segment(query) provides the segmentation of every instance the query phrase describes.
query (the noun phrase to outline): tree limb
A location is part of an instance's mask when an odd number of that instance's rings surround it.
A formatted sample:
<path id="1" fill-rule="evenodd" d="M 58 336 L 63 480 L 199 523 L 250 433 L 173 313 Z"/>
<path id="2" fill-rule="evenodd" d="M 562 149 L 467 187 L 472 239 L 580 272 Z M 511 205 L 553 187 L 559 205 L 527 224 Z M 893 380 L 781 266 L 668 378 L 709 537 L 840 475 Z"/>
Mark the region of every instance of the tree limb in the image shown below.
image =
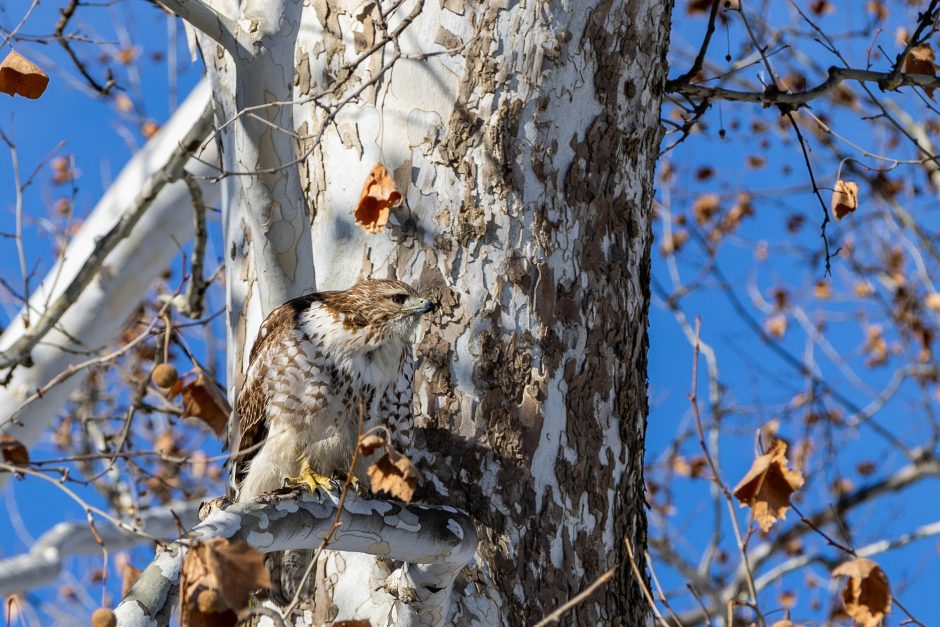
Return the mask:
<path id="1" fill-rule="evenodd" d="M 58 577 L 65 559 L 77 555 L 90 555 L 100 553 L 101 546 L 86 522 L 59 523 L 43 535 L 30 549 L 28 553 L 0 561 L 0 597 L 17 592 L 25 592 L 53 581 Z M 133 521 L 128 521 L 149 536 L 172 538 L 178 536 L 178 524 L 188 527 L 198 520 L 199 502 L 181 502 L 143 512 Z M 112 551 L 133 547 L 146 539 L 111 524 L 96 525 L 96 532 L 107 548 Z"/>
<path id="2" fill-rule="evenodd" d="M 477 545 L 477 532 L 474 524 L 465 513 L 447 506 L 435 507 L 365 499 L 349 494 L 340 517 L 341 525 L 330 540 L 330 550 L 357 552 L 407 562 L 389 576 L 376 592 L 381 595 L 383 589 L 396 600 L 399 624 L 440 624 L 445 620 L 451 587 L 458 572 L 474 558 Z M 143 572 L 115 611 L 121 627 L 167 625 L 177 596 L 182 563 L 188 546 L 215 537 L 244 540 L 261 552 L 316 549 L 332 526 L 339 502 L 339 493 L 319 491 L 298 496 L 296 492 L 261 497 L 252 502 L 235 504 L 212 513 L 181 540 L 160 550 L 151 564 Z"/>
<path id="3" fill-rule="evenodd" d="M 179 212 L 189 201 L 186 185 L 178 181 L 165 185 L 131 231 L 104 260 L 97 273 L 41 340 L 33 336 L 30 341 L 35 343 L 30 352 L 33 363 L 31 368 L 18 368 L 12 373 L 6 386 L 0 386 L 0 434 L 10 434 L 28 447 L 37 441 L 52 423 L 79 382 L 78 378 L 66 380 L 45 391 L 41 397 L 24 406 L 24 401 L 67 369 L 110 344 L 120 335 L 124 324 L 144 296 L 150 284 L 177 253 L 181 244 L 193 236 L 193 221 L 180 219 Z M 141 209 L 131 202 L 139 189 L 154 188 L 153 177 L 164 177 L 167 164 L 178 150 L 180 141 L 196 124 L 211 98 L 206 81 L 197 86 L 159 133 L 130 160 L 99 201 L 31 297 L 30 307 L 34 314 L 42 314 L 49 302 L 58 302 L 66 286 L 95 253 L 101 239 L 126 214 Z M 0 348 L 15 345 L 25 333 L 34 331 L 35 326 L 26 329 L 22 315 L 17 315 L 0 338 Z M 202 176 L 210 174 L 215 166 L 205 165 L 193 158 L 187 167 Z M 217 163 L 216 143 L 211 142 L 200 157 L 202 161 Z M 217 203 L 218 191 L 214 185 L 203 188 L 207 204 Z M 4 484 L 10 474 L 0 473 L 0 485 Z"/>
<path id="4" fill-rule="evenodd" d="M 233 19 L 218 12 L 203 0 L 149 0 L 155 4 L 170 11 L 218 43 L 227 51 L 234 56 L 237 54 L 238 43 L 236 34 L 237 26 Z"/>
<path id="5" fill-rule="evenodd" d="M 825 81 L 805 91 L 790 93 L 786 93 L 772 88 L 759 92 L 740 91 L 683 82 L 678 80 L 667 83 L 667 92 L 705 100 L 725 100 L 730 101 L 760 103 L 766 106 L 784 106 L 793 109 L 824 96 L 833 90 L 844 81 L 852 80 L 864 83 L 868 82 L 882 84 L 892 76 L 888 73 L 848 68 L 830 67 Z M 897 80 L 897 86 L 918 86 L 924 88 L 940 88 L 940 78 L 924 74 L 902 74 Z"/>
<path id="6" fill-rule="evenodd" d="M 38 319 L 11 344 L 0 353 L 0 368 L 13 368 L 19 365 L 31 365 L 31 351 L 55 325 L 97 275 L 108 256 L 131 231 L 166 185 L 179 179 L 186 164 L 194 152 L 198 150 L 212 129 L 213 118 L 211 104 L 207 104 L 199 118 L 178 144 L 162 168 L 152 175 L 130 204 L 130 208 L 111 229 L 97 240 L 93 250 L 68 284 L 49 305 Z"/>

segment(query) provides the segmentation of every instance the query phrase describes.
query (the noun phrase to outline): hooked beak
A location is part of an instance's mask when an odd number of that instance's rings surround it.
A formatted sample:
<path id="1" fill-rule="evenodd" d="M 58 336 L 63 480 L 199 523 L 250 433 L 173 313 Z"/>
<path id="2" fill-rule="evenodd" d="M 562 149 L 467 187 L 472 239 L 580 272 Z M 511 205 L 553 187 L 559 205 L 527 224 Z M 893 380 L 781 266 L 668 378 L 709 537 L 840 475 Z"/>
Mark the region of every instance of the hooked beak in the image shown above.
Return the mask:
<path id="1" fill-rule="evenodd" d="M 431 312 L 435 310 L 437 306 L 436 303 L 428 299 L 420 298 L 410 309 L 413 314 L 422 314 Z"/>

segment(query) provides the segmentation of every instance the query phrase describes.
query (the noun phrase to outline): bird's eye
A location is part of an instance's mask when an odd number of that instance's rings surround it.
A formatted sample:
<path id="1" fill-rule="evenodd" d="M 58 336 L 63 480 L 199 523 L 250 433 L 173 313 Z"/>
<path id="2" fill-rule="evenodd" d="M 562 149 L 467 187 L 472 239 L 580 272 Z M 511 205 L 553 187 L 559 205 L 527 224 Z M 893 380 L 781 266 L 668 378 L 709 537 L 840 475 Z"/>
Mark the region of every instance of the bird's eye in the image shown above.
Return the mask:
<path id="1" fill-rule="evenodd" d="M 407 299 L 407 295 L 403 294 L 394 294 L 391 298 L 394 303 L 398 305 L 403 305 Z"/>

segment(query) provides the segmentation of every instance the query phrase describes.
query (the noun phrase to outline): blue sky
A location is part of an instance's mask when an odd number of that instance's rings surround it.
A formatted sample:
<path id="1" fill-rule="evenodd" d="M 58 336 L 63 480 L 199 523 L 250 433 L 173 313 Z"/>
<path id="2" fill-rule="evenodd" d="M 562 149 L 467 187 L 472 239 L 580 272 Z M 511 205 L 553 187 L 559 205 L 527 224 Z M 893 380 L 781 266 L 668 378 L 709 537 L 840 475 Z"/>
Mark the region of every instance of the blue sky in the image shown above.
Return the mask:
<path id="1" fill-rule="evenodd" d="M 144 141 L 139 124 L 146 119 L 161 122 L 198 79 L 200 68 L 191 64 L 180 27 L 174 32 L 165 15 L 146 3 L 118 2 L 112 6 L 83 9 L 74 25 L 91 38 L 115 43 L 102 46 L 75 45 L 94 76 L 103 77 L 102 49 L 113 56 L 130 42 L 144 51 L 131 68 L 109 59 L 134 106 L 135 116 L 121 115 L 108 103 L 76 88 L 76 70 L 58 46 L 23 43 L 16 48 L 46 69 L 52 79 L 47 93 L 36 102 L 0 96 L 0 126 L 16 142 L 22 169 L 28 172 L 48 154 L 73 155 L 78 169 L 75 215 L 86 215 L 124 163 Z M 764 295 L 772 285 L 782 286 L 801 299 L 823 275 L 821 263 L 809 259 L 821 249 L 817 231 L 820 209 L 808 187 L 798 146 L 786 132 L 772 137 L 764 147 L 748 129 L 751 121 L 758 118 L 773 128 L 779 115 L 754 105 L 723 103 L 705 115 L 708 132 L 695 135 L 665 157 L 676 169 L 677 184 L 669 186 L 658 181 L 659 199 L 677 212 L 686 210 L 699 194 L 715 191 L 732 197 L 745 188 L 753 194 L 756 211 L 722 247 L 719 267 L 754 314 L 746 288 L 751 283 Z M 682 301 L 681 307 L 689 317 L 702 316 L 704 340 L 716 347 L 727 403 L 748 409 L 728 414 L 722 433 L 719 457 L 726 482 L 732 485 L 745 473 L 753 458 L 755 428 L 776 417 L 781 421 L 780 434 L 795 441 L 800 435 L 799 410 L 780 410 L 806 386 L 778 356 L 748 330 L 714 281 Z M 691 373 L 691 348 L 670 312 L 654 304 L 650 313 L 650 414 L 647 441 L 647 459 L 653 463 L 671 446 L 678 432 L 691 427 L 687 397 Z M 80 520 L 84 513 L 49 484 L 28 480 L 11 482 L 1 499 L 8 516 L 0 516 L 0 556 L 20 553 L 38 536 L 61 520 Z M 938 574 L 936 540 L 928 539 L 878 558 L 907 607 L 922 621 L 940 616 L 931 596 Z M 865 520 L 857 544 L 909 530 L 933 520 L 922 504 L 936 502 L 937 484 L 929 481 L 857 512 L 852 520 Z M 806 306 L 809 313 L 827 320 L 827 338 L 853 363 L 863 360 L 858 348 L 863 341 L 857 303 L 840 297 L 850 287 L 844 267 L 834 260 L 834 299 Z M 897 468 L 905 461 L 887 450 L 865 429 L 835 438 L 841 452 L 806 496 L 814 505 L 824 501 L 823 487 L 864 461 L 875 459 L 881 471 Z M 682 530 L 680 549 L 692 555 L 706 542 L 711 528 L 699 521 L 710 511 L 707 483 L 701 480 L 675 480 L 674 528 Z M 877 418 L 908 442 L 926 437 L 922 421 L 913 414 L 921 395 L 911 384 L 890 402 Z M 679 0 L 674 23 L 672 57 L 683 71 L 689 62 L 683 52 L 696 49 L 705 19 L 686 15 Z M 53 246 L 46 221 L 33 219 L 26 226 L 30 268 L 41 278 Z M 26 214 L 41 217 L 69 189 L 49 185 L 51 172 L 46 166 L 26 195 Z M 862 1 L 843 3 L 820 23 L 833 30 L 860 31 L 871 25 Z M 765 608 L 775 607 L 776 596 L 787 588 L 799 591 L 798 610 L 806 608 L 814 596 L 829 602 L 826 571 L 816 569 L 822 588 L 810 591 L 801 575 L 766 593 Z M 12 232 L 14 199 L 9 153 L 0 149 L 0 233 Z M 736 56 L 744 45 L 739 24 L 717 31 L 711 57 L 719 64 L 726 51 Z M 851 115 L 839 117 L 839 131 L 861 143 L 883 145 L 887 141 Z M 15 249 L 11 242 L 0 240 L 0 276 L 14 286 L 21 283 Z M 56 4 L 41 3 L 23 33 L 49 33 L 58 16 Z M 864 238 L 863 219 L 829 226 L 835 248 L 851 237 Z M 935 198 L 911 198 L 909 205 L 925 226 L 936 225 Z M 99 591 L 87 582 L 99 559 L 81 559 L 68 568 L 97 600 Z M 706 257 L 691 246 L 676 260 L 684 278 L 693 276 Z M 669 269 L 658 248 L 662 238 L 659 224 L 653 253 L 654 275 L 660 285 L 671 286 Z M 843 51 L 853 62 L 864 63 L 869 38 L 846 38 Z M 898 10 L 884 30 L 883 45 L 894 54 L 894 25 L 909 23 L 909 14 Z M 860 378 L 877 390 L 884 386 L 890 369 L 860 369 Z M 807 352 L 805 335 L 790 331 L 781 343 L 796 356 Z M 683 580 L 661 563 L 656 568 L 665 588 L 681 591 Z M 810 41 L 799 51 L 825 67 L 835 62 Z M 0 25 L 8 28 L 20 20 L 23 2 L 0 11 Z M 166 51 L 168 38 L 175 35 L 175 72 L 168 69 L 168 58 L 151 58 L 151 51 Z M 784 226 L 792 214 L 804 214 L 807 224 L 793 235 Z M 839 385 L 841 375 L 836 365 L 822 363 L 822 377 Z M 770 3 L 771 19 L 791 19 L 785 3 Z M 763 240 L 771 252 L 766 262 L 755 261 L 754 245 Z M 748 167 L 748 157 L 757 153 L 766 158 L 767 166 L 757 170 Z M 834 173 L 820 153 L 821 177 L 831 186 Z M 696 170 L 709 165 L 719 173 L 707 181 L 697 180 Z M 33 595 L 40 602 L 58 599 L 56 589 L 47 589 Z M 0 321 L 14 315 L 16 308 L 4 298 Z M 136 550 L 133 562 L 142 567 L 150 548 Z M 48 443 L 32 452 L 35 459 L 54 453 Z M 178 99 L 168 93 L 172 75 L 176 76 Z M 863 310 L 866 319 L 877 320 L 878 307 Z M 741 74 L 753 80 L 762 70 L 752 67 Z M 727 138 L 718 141 L 713 130 L 728 127 Z M 691 458 L 697 452 L 687 444 L 682 452 Z M 730 535 L 722 547 L 733 554 Z M 689 608 L 689 598 L 675 604 Z M 858 396 L 859 406 L 870 399 Z"/>

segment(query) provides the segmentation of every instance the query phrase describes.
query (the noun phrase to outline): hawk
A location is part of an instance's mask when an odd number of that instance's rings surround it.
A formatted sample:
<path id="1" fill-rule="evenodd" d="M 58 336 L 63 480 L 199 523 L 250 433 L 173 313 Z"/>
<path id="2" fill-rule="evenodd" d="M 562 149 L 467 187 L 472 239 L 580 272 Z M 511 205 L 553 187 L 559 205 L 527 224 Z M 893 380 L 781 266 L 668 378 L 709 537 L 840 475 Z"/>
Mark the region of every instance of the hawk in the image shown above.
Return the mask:
<path id="1" fill-rule="evenodd" d="M 286 478 L 297 482 L 322 484 L 329 476 L 346 476 L 357 444 L 360 403 L 364 403 L 364 429 L 383 423 L 399 438 L 408 440 L 412 424 L 413 336 L 421 315 L 434 310 L 434 303 L 420 296 L 405 282 L 389 280 L 362 280 L 347 290 L 313 293 L 292 300 L 272 311 L 262 324 L 250 354 L 246 379 L 234 405 L 240 431 L 236 450 L 247 453 L 236 461 L 234 475 L 238 486 L 237 501 L 243 502 L 282 486 Z M 355 475 L 363 480 L 366 474 L 358 467 Z"/>

